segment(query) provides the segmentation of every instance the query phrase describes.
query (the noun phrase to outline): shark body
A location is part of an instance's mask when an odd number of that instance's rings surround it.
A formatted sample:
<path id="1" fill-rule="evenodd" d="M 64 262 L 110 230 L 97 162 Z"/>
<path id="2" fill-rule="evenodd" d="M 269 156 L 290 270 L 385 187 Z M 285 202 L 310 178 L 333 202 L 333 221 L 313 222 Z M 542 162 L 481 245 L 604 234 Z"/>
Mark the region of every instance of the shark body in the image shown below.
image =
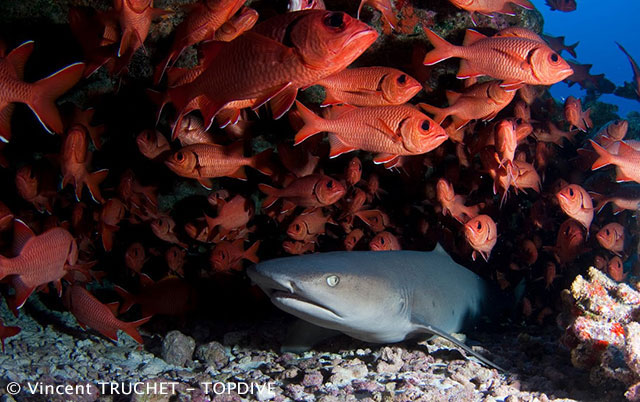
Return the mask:
<path id="1" fill-rule="evenodd" d="M 454 262 L 439 245 L 433 252 L 407 251 L 363 251 L 319 253 L 264 261 L 247 269 L 248 275 L 270 298 L 277 307 L 314 325 L 338 331 L 360 340 L 375 343 L 396 343 L 412 337 L 435 335 L 444 337 L 491 367 L 499 368 L 450 334 L 472 328 L 483 315 L 493 315 L 506 307 L 507 297 L 474 273 Z"/>

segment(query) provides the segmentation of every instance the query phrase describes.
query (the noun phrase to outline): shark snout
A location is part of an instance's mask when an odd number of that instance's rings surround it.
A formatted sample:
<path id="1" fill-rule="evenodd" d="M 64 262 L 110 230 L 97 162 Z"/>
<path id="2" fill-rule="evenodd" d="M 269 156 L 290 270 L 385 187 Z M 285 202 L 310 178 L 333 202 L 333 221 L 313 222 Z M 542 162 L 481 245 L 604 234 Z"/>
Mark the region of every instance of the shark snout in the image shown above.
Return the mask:
<path id="1" fill-rule="evenodd" d="M 293 294 L 295 290 L 295 286 L 292 281 L 287 278 L 282 278 L 276 275 L 270 275 L 264 272 L 264 270 L 260 269 L 260 263 L 247 268 L 247 274 L 253 283 L 257 284 L 268 296 L 277 291 L 281 291 L 288 292 Z"/>

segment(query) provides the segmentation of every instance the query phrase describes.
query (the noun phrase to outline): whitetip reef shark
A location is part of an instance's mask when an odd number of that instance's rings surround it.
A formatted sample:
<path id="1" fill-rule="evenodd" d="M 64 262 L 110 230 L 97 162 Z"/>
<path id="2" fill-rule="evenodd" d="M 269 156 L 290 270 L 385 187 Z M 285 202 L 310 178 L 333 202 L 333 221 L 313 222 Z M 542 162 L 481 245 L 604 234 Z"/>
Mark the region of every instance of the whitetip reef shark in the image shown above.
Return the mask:
<path id="1" fill-rule="evenodd" d="M 502 292 L 471 271 L 458 264 L 438 245 L 433 252 L 409 251 L 340 251 L 279 258 L 258 263 L 247 270 L 248 275 L 269 297 L 277 307 L 314 325 L 343 333 L 354 338 L 370 343 L 393 343 L 416 337 L 437 335 L 450 341 L 488 366 L 505 371 L 450 334 L 472 328 L 482 316 L 491 316 L 508 309 L 515 301 L 515 297 Z"/>

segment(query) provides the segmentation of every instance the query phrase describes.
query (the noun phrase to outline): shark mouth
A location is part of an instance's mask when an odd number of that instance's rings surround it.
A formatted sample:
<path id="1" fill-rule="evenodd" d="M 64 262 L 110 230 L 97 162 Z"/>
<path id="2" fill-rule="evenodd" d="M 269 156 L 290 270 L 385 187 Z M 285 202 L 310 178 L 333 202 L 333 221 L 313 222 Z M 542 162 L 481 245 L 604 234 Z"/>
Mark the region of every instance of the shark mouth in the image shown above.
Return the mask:
<path id="1" fill-rule="evenodd" d="M 287 279 L 278 280 L 255 269 L 255 267 L 250 267 L 247 272 L 252 281 L 257 284 L 277 307 L 289 313 L 304 319 L 319 318 L 323 320 L 338 321 L 342 321 L 342 316 L 332 309 L 324 305 L 306 298 L 296 291 L 297 287 L 294 281 Z"/>

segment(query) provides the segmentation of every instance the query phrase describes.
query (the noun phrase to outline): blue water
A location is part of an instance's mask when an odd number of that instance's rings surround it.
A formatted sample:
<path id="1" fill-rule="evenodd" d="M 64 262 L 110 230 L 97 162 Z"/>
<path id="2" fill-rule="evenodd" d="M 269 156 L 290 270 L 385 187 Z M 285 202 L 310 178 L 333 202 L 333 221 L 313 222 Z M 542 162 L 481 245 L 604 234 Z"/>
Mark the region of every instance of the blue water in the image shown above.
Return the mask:
<path id="1" fill-rule="evenodd" d="M 581 41 L 576 50 L 578 56 L 577 61 L 581 64 L 594 64 L 590 72 L 595 75 L 602 73 L 617 86 L 622 86 L 625 81 L 632 81 L 633 73 L 627 58 L 616 45 L 615 41 L 620 42 L 639 64 L 640 62 L 640 41 L 638 40 L 640 7 L 640 0 L 609 0 L 605 2 L 592 0 L 577 0 L 577 10 L 569 13 L 550 10 L 543 0 L 532 0 L 544 18 L 544 33 L 554 36 L 566 36 L 565 45 Z M 618 105 L 620 114 L 623 118 L 630 111 L 640 111 L 640 102 L 623 98 L 610 94 L 600 96 L 601 101 Z M 576 84 L 570 88 L 565 83 L 558 83 L 552 87 L 551 94 L 560 100 L 570 95 L 582 97 L 587 93 Z M 563 52 L 563 57 L 572 58 L 567 53 Z"/>

